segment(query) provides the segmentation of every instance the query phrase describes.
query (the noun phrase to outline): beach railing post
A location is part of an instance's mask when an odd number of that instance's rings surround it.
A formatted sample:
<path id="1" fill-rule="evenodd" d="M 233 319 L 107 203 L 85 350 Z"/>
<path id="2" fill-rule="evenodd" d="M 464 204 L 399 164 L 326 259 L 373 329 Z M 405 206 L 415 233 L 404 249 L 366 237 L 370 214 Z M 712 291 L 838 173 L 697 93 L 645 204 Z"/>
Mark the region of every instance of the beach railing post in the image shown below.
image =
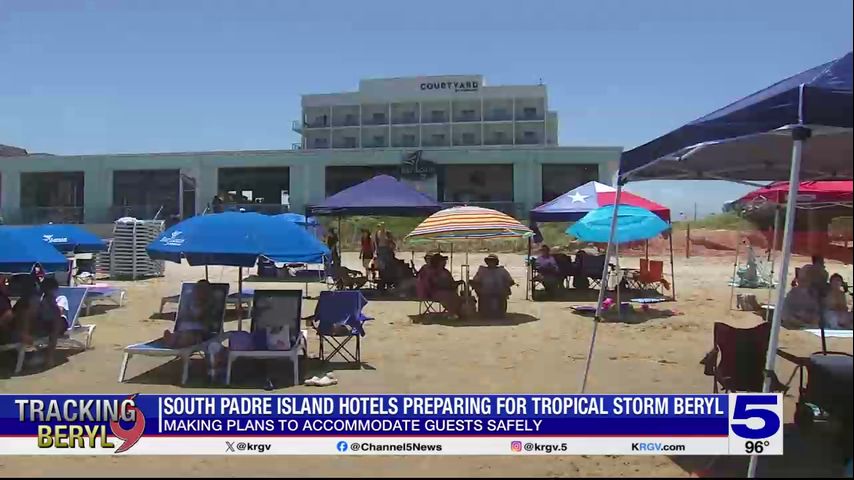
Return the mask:
<path id="1" fill-rule="evenodd" d="M 675 275 L 675 268 L 673 246 L 673 234 L 672 223 L 671 228 L 668 233 L 669 241 L 670 256 L 671 276 L 671 288 L 672 300 L 676 300 Z"/>
<path id="2" fill-rule="evenodd" d="M 773 315 L 764 371 L 763 393 L 769 393 L 776 362 L 777 351 L 779 343 L 779 334 L 782 318 L 782 306 L 785 295 L 789 264 L 791 259 L 792 240 L 795 226 L 794 221 L 797 196 L 798 192 L 803 145 L 811 135 L 811 129 L 801 126 L 797 126 L 792 131 L 793 142 L 791 167 L 784 230 L 783 243 L 781 249 L 781 266 L 779 272 L 779 282 L 776 288 L 776 307 Z M 755 478 L 758 459 L 757 455 L 751 455 L 748 470 L 748 478 Z M 803 86 L 801 86 L 801 95 L 803 95 Z"/>
<path id="3" fill-rule="evenodd" d="M 600 287 L 593 323 L 593 330 L 587 356 L 586 363 L 581 386 L 581 393 L 585 393 L 595 343 L 598 324 L 601 320 L 602 306 L 607 286 L 607 279 L 609 267 L 609 263 L 611 251 L 616 239 L 616 231 L 618 212 L 622 194 L 622 183 L 618 183 L 616 192 L 607 248 L 606 247 L 605 259 L 601 278 Z"/>

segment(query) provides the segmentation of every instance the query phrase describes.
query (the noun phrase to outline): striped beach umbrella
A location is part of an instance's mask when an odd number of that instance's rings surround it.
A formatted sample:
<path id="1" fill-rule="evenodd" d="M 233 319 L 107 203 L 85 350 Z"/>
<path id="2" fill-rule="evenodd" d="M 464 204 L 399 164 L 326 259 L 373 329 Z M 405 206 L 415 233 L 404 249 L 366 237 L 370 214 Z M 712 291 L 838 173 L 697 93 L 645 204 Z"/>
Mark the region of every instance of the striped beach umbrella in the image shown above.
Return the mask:
<path id="1" fill-rule="evenodd" d="M 490 209 L 472 206 L 460 206 L 442 210 L 428 217 L 404 238 L 411 242 L 429 241 L 476 240 L 491 239 L 522 238 L 532 236 L 533 232 L 517 220 L 504 213 Z"/>

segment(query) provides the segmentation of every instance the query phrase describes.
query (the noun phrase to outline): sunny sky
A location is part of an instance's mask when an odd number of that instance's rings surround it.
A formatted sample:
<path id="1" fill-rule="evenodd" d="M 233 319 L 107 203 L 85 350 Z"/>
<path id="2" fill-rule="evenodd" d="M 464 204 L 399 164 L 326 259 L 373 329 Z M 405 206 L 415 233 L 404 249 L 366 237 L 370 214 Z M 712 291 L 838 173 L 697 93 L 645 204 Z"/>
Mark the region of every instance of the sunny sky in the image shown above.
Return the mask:
<path id="1" fill-rule="evenodd" d="M 146 1 L 0 0 L 0 143 L 56 154 L 256 149 L 286 149 L 299 139 L 290 129 L 291 120 L 299 118 L 299 95 L 357 89 L 359 78 L 435 74 L 482 73 L 490 84 L 536 83 L 541 80 L 548 86 L 550 108 L 560 113 L 560 145 L 613 145 L 631 148 L 780 79 L 839 56 L 852 49 L 852 4 L 851 0 L 785 1 L 690 1 L 679 0 L 613 1 L 462 1 L 340 0 L 310 1 Z M 720 211 L 721 203 L 747 191 L 734 184 L 706 185 L 699 199 L 694 182 L 645 182 L 629 188 L 691 215 L 696 200 L 700 214 Z"/>

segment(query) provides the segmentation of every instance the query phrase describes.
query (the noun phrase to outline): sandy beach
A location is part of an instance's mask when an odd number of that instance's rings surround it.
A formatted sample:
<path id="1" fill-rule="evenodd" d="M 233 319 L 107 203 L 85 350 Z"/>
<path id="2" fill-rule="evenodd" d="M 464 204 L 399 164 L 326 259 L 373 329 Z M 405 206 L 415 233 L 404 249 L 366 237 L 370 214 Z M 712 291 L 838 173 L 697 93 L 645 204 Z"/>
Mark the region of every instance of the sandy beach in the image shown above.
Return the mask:
<path id="1" fill-rule="evenodd" d="M 375 319 L 368 324 L 362 355 L 365 366 L 359 371 L 336 365 L 326 369 L 314 361 L 307 362 L 306 376 L 335 370 L 340 384 L 324 389 L 290 385 L 290 364 L 282 361 L 276 391 L 282 393 L 578 393 L 592 329 L 592 319 L 573 314 L 570 305 L 595 302 L 595 292 L 590 291 L 588 302 L 533 302 L 525 299 L 523 256 L 503 253 L 501 259 L 518 283 L 509 305 L 510 316 L 506 321 L 418 321 L 416 301 L 371 301 L 365 311 Z M 220 457 L 0 457 L 1 476 L 238 476 L 686 476 L 700 473 L 708 459 L 689 457 L 324 457 Z M 762 321 L 756 314 L 728 309 L 732 258 L 696 257 L 676 260 L 676 302 L 655 305 L 650 311 L 600 325 L 587 392 L 608 393 L 706 393 L 712 390 L 712 378 L 705 376 L 699 361 L 712 345 L 712 326 L 717 320 L 745 328 Z M 97 324 L 92 349 L 70 356 L 53 369 L 10 376 L 8 356 L 0 356 L 0 393 L 140 393 L 262 392 L 261 381 L 250 360 L 237 370 L 233 388 L 208 384 L 203 359 L 192 362 L 189 385 L 179 387 L 180 365 L 155 358 L 135 357 L 130 365 L 126 384 L 116 383 L 123 346 L 155 338 L 171 326 L 171 319 L 156 316 L 161 297 L 177 293 L 181 282 L 202 279 L 205 269 L 169 263 L 165 277 L 133 282 L 109 282 L 127 289 L 127 302 L 123 308 L 98 308 L 82 322 Z M 786 443 L 786 456 L 763 461 L 759 471 L 785 475 L 818 474 L 825 463 L 815 445 Z M 806 332 L 782 330 L 780 345 L 795 355 L 821 350 L 820 339 Z M 237 268 L 210 267 L 211 280 L 229 282 L 236 290 Z M 785 422 L 791 423 L 797 391 L 795 383 L 786 398 Z M 726 459 L 725 472 L 743 475 L 746 459 Z M 828 339 L 829 349 L 852 352 L 851 339 Z M 246 283 L 255 288 L 302 288 L 301 284 Z M 785 382 L 794 368 L 780 360 L 776 373 Z M 850 266 L 830 262 L 828 269 L 850 278 Z M 303 317 L 314 311 L 315 299 L 303 301 Z M 309 354 L 316 357 L 318 340 L 310 334 Z M 358 259 L 348 252 L 344 263 L 357 269 Z M 760 302 L 767 300 L 767 290 L 752 290 Z M 308 292 L 314 297 L 325 286 L 312 284 Z M 623 266 L 637 266 L 637 258 L 623 259 Z M 480 264 L 482 254 L 471 255 L 471 264 Z M 807 259 L 795 257 L 792 267 L 804 264 Z M 225 328 L 235 330 L 238 323 L 232 318 Z M 814 462 L 803 458 L 812 453 L 819 455 Z"/>

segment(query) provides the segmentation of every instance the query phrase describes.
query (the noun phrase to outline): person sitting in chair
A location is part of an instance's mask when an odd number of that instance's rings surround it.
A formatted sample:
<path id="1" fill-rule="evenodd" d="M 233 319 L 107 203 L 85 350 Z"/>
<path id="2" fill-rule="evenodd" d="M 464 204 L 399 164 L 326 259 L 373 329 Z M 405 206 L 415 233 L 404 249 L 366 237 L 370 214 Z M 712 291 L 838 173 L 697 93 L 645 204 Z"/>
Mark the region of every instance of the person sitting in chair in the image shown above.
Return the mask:
<path id="1" fill-rule="evenodd" d="M 450 271 L 445 267 L 448 257 L 444 256 L 439 253 L 435 253 L 430 256 L 429 262 L 419 273 L 418 282 L 422 285 L 417 289 L 424 294 L 427 299 L 438 301 L 450 313 L 460 318 L 464 316 L 462 307 L 463 303 L 463 299 L 458 292 L 458 286 L 464 282 L 454 280 Z"/>
<path id="2" fill-rule="evenodd" d="M 507 302 L 511 292 L 511 287 L 516 284 L 504 267 L 499 265 L 499 260 L 496 254 L 490 254 L 484 260 L 485 266 L 480 266 L 471 283 L 478 297 L 479 314 L 490 316 L 505 317 L 507 309 Z"/>
<path id="3" fill-rule="evenodd" d="M 796 281 L 797 283 L 787 294 L 783 302 L 782 321 L 782 325 L 788 328 L 796 329 L 808 326 L 814 326 L 818 324 L 819 318 L 819 300 L 812 286 L 813 271 L 811 265 L 807 265 L 798 269 Z"/>
<path id="4" fill-rule="evenodd" d="M 825 328 L 830 329 L 852 329 L 852 313 L 849 309 L 845 294 L 846 288 L 843 278 L 840 274 L 835 273 L 830 276 L 829 286 L 829 290 L 824 298 L 824 308 L 823 312 L 824 318 Z"/>
<path id="5" fill-rule="evenodd" d="M 538 275 L 534 278 L 542 283 L 547 293 L 552 294 L 561 287 L 563 279 L 557 261 L 554 256 L 551 255 L 551 251 L 549 245 L 542 245 L 540 249 L 540 255 L 535 259 L 535 263 Z"/>
<path id="6" fill-rule="evenodd" d="M 197 282 L 192 290 L 191 303 L 187 310 L 180 311 L 176 314 L 187 318 L 176 318 L 176 331 L 165 330 L 162 339 L 164 344 L 170 348 L 181 348 L 191 346 L 203 341 L 210 331 L 210 325 L 218 321 L 216 317 L 216 305 L 211 284 L 206 280 L 202 279 Z"/>

